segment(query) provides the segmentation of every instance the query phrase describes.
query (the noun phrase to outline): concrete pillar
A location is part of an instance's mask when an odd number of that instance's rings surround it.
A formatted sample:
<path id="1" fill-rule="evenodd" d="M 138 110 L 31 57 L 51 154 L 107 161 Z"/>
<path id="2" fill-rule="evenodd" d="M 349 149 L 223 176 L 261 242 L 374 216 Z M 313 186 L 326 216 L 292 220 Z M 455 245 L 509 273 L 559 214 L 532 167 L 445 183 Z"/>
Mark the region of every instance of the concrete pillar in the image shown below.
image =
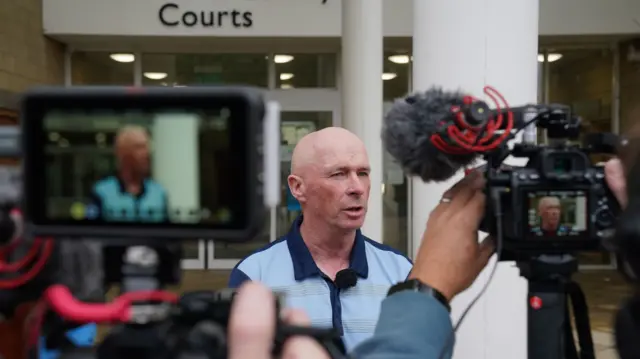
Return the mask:
<path id="1" fill-rule="evenodd" d="M 538 0 L 489 0 L 485 1 L 465 0 L 414 0 L 413 75 L 413 88 L 417 91 L 436 85 L 452 90 L 461 89 L 478 97 L 483 97 L 482 89 L 486 85 L 493 86 L 504 95 L 511 106 L 516 106 L 537 101 Z M 527 282 L 519 276 L 519 272 L 513 263 L 500 263 L 488 289 L 467 315 L 457 333 L 454 358 L 527 359 Z M 443 192 L 462 177 L 461 173 L 448 181 L 438 184 L 424 184 L 417 179 L 413 179 L 412 212 L 414 247 L 414 254 L 424 230 L 429 213 L 438 204 Z M 471 288 L 456 298 L 452 304 L 452 317 L 455 323 L 487 281 L 495 261 L 492 261 Z"/>
<path id="2" fill-rule="evenodd" d="M 152 178 L 163 186 L 168 193 L 171 215 L 171 219 L 192 222 L 198 222 L 200 218 L 191 211 L 199 215 L 200 205 L 200 189 L 199 156 L 198 146 L 199 142 L 199 118 L 195 115 L 176 113 L 174 114 L 165 114 L 156 116 L 151 131 L 152 141 Z"/>
<path id="3" fill-rule="evenodd" d="M 376 241 L 382 241 L 383 231 L 382 193 L 383 150 L 381 144 L 380 134 L 383 114 L 382 110 L 383 90 L 382 78 L 383 66 L 383 31 L 382 0 L 350 0 L 342 2 L 342 66 L 341 70 L 342 78 L 342 118 L 343 126 L 357 135 L 365 144 L 368 152 L 371 168 L 371 188 L 368 211 L 362 230 L 364 234 Z"/>

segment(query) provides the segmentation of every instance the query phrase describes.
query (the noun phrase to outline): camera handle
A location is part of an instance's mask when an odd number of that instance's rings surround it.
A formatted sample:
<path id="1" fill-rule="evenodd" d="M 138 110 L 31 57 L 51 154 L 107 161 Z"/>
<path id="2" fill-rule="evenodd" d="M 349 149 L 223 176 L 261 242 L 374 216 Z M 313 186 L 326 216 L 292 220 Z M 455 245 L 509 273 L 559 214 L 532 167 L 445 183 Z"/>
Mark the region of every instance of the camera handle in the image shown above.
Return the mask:
<path id="1" fill-rule="evenodd" d="M 578 267 L 576 258 L 570 255 L 545 255 L 528 261 L 518 262 L 522 277 L 529 280 L 528 299 L 528 359 L 595 359 L 595 354 L 586 301 L 583 293 L 578 284 L 572 281 L 571 276 L 577 271 Z M 580 350 L 578 351 L 574 343 L 568 299 L 571 300 Z"/>

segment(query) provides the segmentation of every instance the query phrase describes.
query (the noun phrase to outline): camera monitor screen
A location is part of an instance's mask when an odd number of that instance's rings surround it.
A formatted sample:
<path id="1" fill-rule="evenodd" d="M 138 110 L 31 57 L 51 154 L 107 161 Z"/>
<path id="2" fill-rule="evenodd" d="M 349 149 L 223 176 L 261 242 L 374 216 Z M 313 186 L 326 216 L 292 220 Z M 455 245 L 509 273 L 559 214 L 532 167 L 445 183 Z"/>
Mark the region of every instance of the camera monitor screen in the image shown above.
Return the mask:
<path id="1" fill-rule="evenodd" d="M 578 190 L 554 190 L 546 191 L 533 191 L 528 193 L 527 226 L 527 233 L 529 238 L 550 238 L 565 239 L 578 238 L 586 233 L 588 229 L 588 210 L 587 195 L 586 191 Z"/>
<path id="2" fill-rule="evenodd" d="M 250 141 L 256 138 L 256 134 L 249 131 L 247 103 L 240 98 L 230 98 L 217 104 L 215 99 L 208 99 L 207 105 L 195 107 L 191 104 L 157 100 L 153 106 L 134 101 L 114 100 L 108 103 L 96 101 L 77 102 L 73 105 L 63 101 L 45 106 L 33 122 L 39 122 L 38 136 L 28 140 L 29 200 L 27 204 L 32 223 L 44 226 L 63 226 L 75 230 L 84 226 L 101 226 L 105 234 L 118 227 L 128 234 L 132 228 L 162 229 L 161 236 L 172 230 L 186 234 L 185 230 L 195 228 L 234 231 L 245 229 L 250 224 L 252 204 L 251 178 L 258 177 L 250 172 Z"/>

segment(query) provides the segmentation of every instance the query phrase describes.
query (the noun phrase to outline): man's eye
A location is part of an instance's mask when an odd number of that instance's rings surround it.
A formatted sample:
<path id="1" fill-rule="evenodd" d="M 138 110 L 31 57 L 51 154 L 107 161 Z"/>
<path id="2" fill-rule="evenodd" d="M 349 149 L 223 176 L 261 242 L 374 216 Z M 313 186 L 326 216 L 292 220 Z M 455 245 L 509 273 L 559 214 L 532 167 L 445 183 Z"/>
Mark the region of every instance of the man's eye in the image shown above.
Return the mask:
<path id="1" fill-rule="evenodd" d="M 360 171 L 359 176 L 369 176 L 369 172 L 361 172 Z"/>
<path id="2" fill-rule="evenodd" d="M 344 173 L 342 172 L 338 172 L 333 174 L 332 173 L 332 177 L 336 177 L 344 175 Z"/>

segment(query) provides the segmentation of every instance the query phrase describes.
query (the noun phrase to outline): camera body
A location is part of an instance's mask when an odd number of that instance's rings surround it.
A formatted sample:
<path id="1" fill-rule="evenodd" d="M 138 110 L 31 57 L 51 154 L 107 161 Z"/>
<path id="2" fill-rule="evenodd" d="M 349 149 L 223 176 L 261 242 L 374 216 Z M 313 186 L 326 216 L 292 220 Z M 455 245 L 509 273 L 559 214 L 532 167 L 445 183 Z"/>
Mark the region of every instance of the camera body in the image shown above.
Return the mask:
<path id="1" fill-rule="evenodd" d="M 542 255 L 565 254 L 601 250 L 613 236 L 617 218 L 621 211 L 620 207 L 605 180 L 604 166 L 593 165 L 590 156 L 594 154 L 614 154 L 619 140 L 615 134 L 583 134 L 583 145 L 578 145 L 567 140 L 577 139 L 580 134 L 580 118 L 572 118 L 568 109 L 563 108 L 536 115 L 530 123 L 537 121 L 536 126 L 547 130 L 549 145 L 538 145 L 529 140 L 516 144 L 510 149 L 505 145 L 502 150 L 486 156 L 488 169 L 486 173 L 487 209 L 482 228 L 488 232 L 502 238 L 502 260 L 525 260 Z M 507 155 L 517 158 L 528 158 L 527 164 L 522 167 L 503 166 L 502 162 Z M 536 128 L 532 126 L 524 131 L 533 129 L 535 135 Z"/>
<path id="2" fill-rule="evenodd" d="M 601 243 L 612 235 L 620 208 L 605 181 L 604 168 L 591 165 L 588 155 L 579 148 L 568 147 L 545 148 L 529 146 L 518 146 L 517 151 L 522 151 L 531 156 L 527 167 L 490 171 L 487 176 L 488 186 L 499 206 L 493 201 L 489 201 L 489 213 L 494 213 L 498 207 L 500 212 L 505 251 L 520 254 L 535 254 L 568 253 L 601 249 Z"/>

